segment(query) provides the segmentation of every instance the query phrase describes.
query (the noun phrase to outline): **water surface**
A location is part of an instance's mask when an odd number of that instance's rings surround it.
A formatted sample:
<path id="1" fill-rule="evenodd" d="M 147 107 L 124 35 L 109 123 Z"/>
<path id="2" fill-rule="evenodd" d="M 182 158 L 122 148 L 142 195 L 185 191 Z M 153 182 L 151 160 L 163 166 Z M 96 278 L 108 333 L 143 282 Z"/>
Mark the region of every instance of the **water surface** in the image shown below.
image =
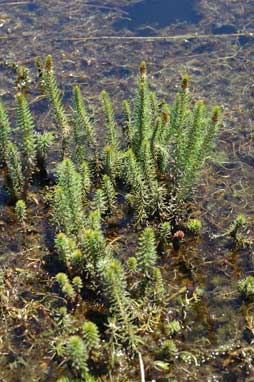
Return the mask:
<path id="1" fill-rule="evenodd" d="M 74 84 L 79 82 L 87 103 L 99 105 L 98 98 L 101 90 L 105 88 L 118 106 L 123 99 L 129 99 L 134 93 L 139 62 L 143 59 L 147 62 L 151 86 L 162 98 L 171 103 L 177 90 L 180 74 L 188 72 L 191 79 L 191 88 L 195 99 L 202 99 L 210 106 L 217 104 L 223 105 L 224 123 L 216 148 L 216 155 L 210 159 L 208 166 L 201 179 L 200 187 L 195 195 L 196 205 L 193 215 L 203 221 L 203 232 L 200 239 L 184 245 L 179 255 L 173 254 L 162 261 L 168 276 L 168 284 L 175 288 L 185 284 L 190 290 L 198 286 L 205 292 L 194 309 L 188 307 L 181 346 L 192 351 L 207 350 L 208 353 L 232 341 L 237 342 L 244 348 L 249 345 L 245 335 L 246 326 L 243 305 L 237 293 L 237 281 L 254 271 L 250 250 L 234 251 L 227 241 L 215 242 L 208 235 L 224 232 L 238 213 L 245 213 L 250 224 L 254 213 L 254 171 L 253 167 L 254 105 L 253 79 L 254 67 L 254 50 L 253 37 L 247 34 L 239 37 L 230 35 L 240 31 L 252 31 L 254 23 L 254 0 L 240 3 L 233 0 L 130 1 L 114 0 L 89 2 L 74 0 L 66 1 L 36 0 L 32 2 L 9 2 L 0 0 L 0 94 L 13 118 L 15 114 L 14 94 L 17 90 L 15 86 L 15 69 L 7 63 L 27 65 L 31 72 L 32 86 L 27 95 L 40 130 L 50 123 L 44 102 L 32 103 L 39 92 L 34 86 L 35 80 L 34 60 L 37 55 L 44 57 L 51 53 L 55 61 L 58 81 L 65 94 L 64 100 L 68 101 Z M 36 218 L 31 222 L 32 228 L 29 242 L 34 250 L 24 251 L 20 234 L 14 221 L 12 208 L 6 206 L 6 196 L 4 189 L 0 194 L 0 238 L 0 265 L 9 272 L 9 284 L 13 283 L 13 304 L 22 304 L 22 293 L 33 288 L 35 299 L 48 292 L 47 298 L 52 298 L 46 272 L 36 279 L 36 285 L 28 278 L 23 282 L 21 270 L 31 269 L 34 273 L 38 259 L 48 253 L 49 247 L 43 242 L 37 250 L 44 217 L 41 205 L 31 202 Z M 0 380 L 20 382 L 31 380 L 52 382 L 52 373 L 60 373 L 48 352 L 48 343 L 54 339 L 54 333 L 49 334 L 43 325 L 47 320 L 41 320 L 41 328 L 29 323 L 34 339 L 26 338 L 29 351 L 24 351 L 24 337 L 12 336 L 12 330 L 18 323 L 9 319 L 9 337 L 6 338 L 6 325 L 1 325 L 0 334 L 4 340 L 2 354 L 8 353 L 7 363 L 0 363 Z M 225 367 L 223 355 L 204 363 L 199 367 L 192 365 L 182 365 L 175 372 L 174 379 L 180 382 L 186 381 L 253 382 L 253 359 L 249 369 L 242 359 L 232 358 L 232 362 Z M 180 39 L 167 41 L 134 39 L 137 35 L 175 36 L 184 34 L 188 36 Z M 158 373 L 158 380 L 165 382 L 163 375 Z M 189 378 L 185 368 L 196 377 Z M 210 340 L 203 346 L 204 336 Z M 117 115 L 122 112 L 119 106 L 116 110 Z M 128 41 L 125 36 L 133 37 Z M 114 36 L 123 38 L 114 40 Z"/>
<path id="2" fill-rule="evenodd" d="M 150 35 L 152 30 L 154 30 L 154 34 L 157 28 L 163 28 L 177 22 L 186 22 L 190 24 L 194 24 L 200 21 L 201 17 L 197 10 L 195 1 L 189 0 L 145 0 L 125 9 L 128 13 L 127 20 L 116 22 L 115 26 L 118 30 L 125 27 L 144 35 Z"/>

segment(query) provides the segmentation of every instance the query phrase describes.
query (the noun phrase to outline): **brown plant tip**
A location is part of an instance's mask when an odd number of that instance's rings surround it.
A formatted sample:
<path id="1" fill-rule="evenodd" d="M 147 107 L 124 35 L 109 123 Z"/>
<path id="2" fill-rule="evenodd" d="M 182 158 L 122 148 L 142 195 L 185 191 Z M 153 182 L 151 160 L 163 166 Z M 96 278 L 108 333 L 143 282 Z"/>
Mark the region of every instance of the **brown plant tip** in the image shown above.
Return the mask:
<path id="1" fill-rule="evenodd" d="M 169 113 L 165 111 L 163 111 L 162 114 L 162 119 L 163 123 L 167 123 L 169 120 Z"/>
<path id="2" fill-rule="evenodd" d="M 182 240 L 183 239 L 185 235 L 183 231 L 181 230 L 177 231 L 174 233 L 174 238 L 176 238 L 180 240 Z"/>
<path id="3" fill-rule="evenodd" d="M 109 145 L 108 144 L 105 148 L 105 153 L 107 153 L 107 154 L 111 152 L 112 150 L 111 146 Z"/>
<path id="4" fill-rule="evenodd" d="M 53 69 L 53 65 L 52 56 L 50 55 L 48 55 L 46 59 L 45 66 L 47 72 L 48 70 L 48 72 L 52 70 Z"/>
<path id="5" fill-rule="evenodd" d="M 19 104 L 21 104 L 23 100 L 22 93 L 17 93 L 16 98 Z"/>
<path id="6" fill-rule="evenodd" d="M 189 83 L 189 79 L 187 75 L 182 78 L 182 82 L 181 86 L 183 91 L 186 91 L 188 87 Z"/>
<path id="7" fill-rule="evenodd" d="M 216 108 L 213 113 L 212 117 L 212 121 L 213 123 L 217 123 L 219 118 L 219 110 L 220 109 Z"/>
<path id="8" fill-rule="evenodd" d="M 143 79 L 146 75 L 146 64 L 143 60 L 140 65 L 140 74 Z"/>

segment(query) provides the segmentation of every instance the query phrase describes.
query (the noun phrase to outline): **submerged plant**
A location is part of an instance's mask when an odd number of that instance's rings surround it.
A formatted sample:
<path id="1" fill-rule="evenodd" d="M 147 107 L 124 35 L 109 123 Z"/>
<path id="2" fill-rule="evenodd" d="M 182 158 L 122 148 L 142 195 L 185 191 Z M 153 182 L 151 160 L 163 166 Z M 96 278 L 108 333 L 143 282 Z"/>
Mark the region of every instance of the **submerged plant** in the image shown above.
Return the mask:
<path id="1" fill-rule="evenodd" d="M 245 298 L 248 298 L 254 295 L 254 278 L 253 276 L 249 276 L 239 282 L 239 289 L 242 294 Z"/>
<path id="2" fill-rule="evenodd" d="M 192 219 L 187 222 L 187 227 L 190 232 L 194 234 L 198 234 L 202 226 L 202 224 L 200 220 L 196 219 Z"/>
<path id="3" fill-rule="evenodd" d="M 246 220 L 245 216 L 241 215 L 238 215 L 234 221 L 229 229 L 228 233 L 227 231 L 228 236 L 231 236 L 235 240 L 240 231 L 245 225 L 246 224 Z"/>
<path id="4" fill-rule="evenodd" d="M 240 214 L 236 218 L 233 222 L 228 230 L 226 231 L 225 236 L 231 237 L 233 241 L 233 245 L 234 245 L 236 249 L 244 248 L 245 246 L 250 244 L 251 242 L 244 238 L 244 232 L 246 229 L 246 220 L 245 216 Z"/>
<path id="5" fill-rule="evenodd" d="M 17 219 L 17 220 L 21 225 L 25 225 L 26 217 L 27 213 L 26 212 L 26 205 L 24 201 L 23 200 L 19 200 L 16 202 L 15 211 Z"/>
<path id="6" fill-rule="evenodd" d="M 178 350 L 174 341 L 172 340 L 165 340 L 162 344 L 162 348 L 161 350 L 162 354 L 167 358 L 165 359 L 171 359 L 169 358 L 175 357 L 178 352 Z"/>
<path id="7" fill-rule="evenodd" d="M 172 336 L 172 335 L 176 334 L 181 331 L 181 326 L 179 322 L 180 321 L 174 320 L 173 321 L 166 323 L 164 326 L 165 331 L 166 335 Z"/>

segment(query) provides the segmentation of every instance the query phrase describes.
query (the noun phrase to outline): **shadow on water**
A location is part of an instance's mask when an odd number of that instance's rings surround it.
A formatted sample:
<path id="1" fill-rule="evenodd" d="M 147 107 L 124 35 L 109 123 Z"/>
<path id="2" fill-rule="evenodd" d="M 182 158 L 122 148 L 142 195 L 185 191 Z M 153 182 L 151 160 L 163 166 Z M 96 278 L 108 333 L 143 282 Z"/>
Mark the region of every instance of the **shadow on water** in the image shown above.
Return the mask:
<path id="1" fill-rule="evenodd" d="M 233 25 L 224 25 L 220 26 L 213 26 L 212 29 L 212 33 L 218 35 L 228 34 L 232 34 L 237 33 L 237 27 Z"/>
<path id="2" fill-rule="evenodd" d="M 39 10 L 40 9 L 40 5 L 35 2 L 32 2 L 27 5 L 27 10 L 30 12 L 34 12 Z"/>
<path id="3" fill-rule="evenodd" d="M 195 5 L 195 1 L 191 0 L 145 0 L 127 8 L 126 9 L 129 15 L 128 19 L 120 20 L 115 23 L 115 28 L 119 30 L 125 27 L 138 33 L 142 33 L 142 35 L 150 35 L 153 33 L 151 28 L 162 28 L 179 21 L 194 24 L 198 23 L 201 19 L 201 17 L 197 11 Z"/>

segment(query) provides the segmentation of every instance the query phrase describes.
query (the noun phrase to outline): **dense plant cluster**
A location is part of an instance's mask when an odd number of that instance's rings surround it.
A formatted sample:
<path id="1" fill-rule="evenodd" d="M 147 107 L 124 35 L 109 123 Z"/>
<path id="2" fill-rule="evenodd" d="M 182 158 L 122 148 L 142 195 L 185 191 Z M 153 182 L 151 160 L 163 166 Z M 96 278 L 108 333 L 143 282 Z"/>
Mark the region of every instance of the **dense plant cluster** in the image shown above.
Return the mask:
<path id="1" fill-rule="evenodd" d="M 150 91 L 145 63 L 141 63 L 137 91 L 132 105 L 127 101 L 123 101 L 124 115 L 121 127 L 117 125 L 111 100 L 106 91 L 100 93 L 106 131 L 105 144 L 99 146 L 96 131 L 96 124 L 87 111 L 78 84 L 73 88 L 73 116 L 67 115 L 63 104 L 60 90 L 57 86 L 52 59 L 48 56 L 44 66 L 39 58 L 37 64 L 41 88 L 47 95 L 57 130 L 56 137 L 61 143 L 62 158 L 68 157 L 81 175 L 83 173 L 85 184 L 82 192 L 90 193 L 93 187 L 104 186 L 104 191 L 97 194 L 97 198 L 108 199 L 110 191 L 111 197 L 116 193 L 113 189 L 125 191 L 125 200 L 135 213 L 136 221 L 142 223 L 151 218 L 172 219 L 181 213 L 185 203 L 192 193 L 211 148 L 220 123 L 220 109 L 216 106 L 209 115 L 203 102 L 199 101 L 193 104 L 189 90 L 189 81 L 187 76 L 183 77 L 180 89 L 171 108 L 158 100 L 155 94 Z M 7 165 L 9 179 L 16 198 L 26 192 L 24 188 L 32 174 L 40 169 L 44 170 L 48 151 L 53 141 L 52 133 L 46 132 L 38 134 L 27 101 L 23 94 L 19 93 L 17 97 L 17 125 L 22 135 L 22 165 L 17 149 L 12 141 L 9 119 L 2 104 L 0 108 L 1 132 L 1 162 Z M 92 175 L 92 182 L 88 174 Z"/>
<path id="2" fill-rule="evenodd" d="M 51 213 L 55 236 L 54 246 L 62 270 L 55 277 L 60 293 L 65 297 L 68 308 L 73 309 L 82 301 L 84 291 L 94 294 L 106 317 L 102 344 L 98 327 L 84 317 L 83 325 L 73 330 L 71 314 L 62 309 L 58 312 L 61 331 L 53 346 L 55 357 L 67 363 L 73 377 L 86 382 L 94 380 L 92 376 L 95 362 L 103 363 L 102 354 L 106 356 L 106 365 L 109 375 L 113 373 L 116 367 L 121 367 L 122 358 L 138 359 L 141 375 L 145 375 L 142 355 L 143 337 L 148 333 L 159 331 L 165 338 L 162 348 L 163 357 L 169 360 L 178 353 L 172 337 L 181 330 L 179 322 L 169 318 L 167 306 L 170 296 L 164 282 L 162 272 L 158 265 L 159 257 L 165 253 L 172 242 L 175 247 L 185 234 L 179 228 L 180 218 L 185 218 L 186 203 L 190 200 L 221 123 L 221 112 L 217 106 L 210 113 L 202 101 L 193 102 L 190 95 L 188 76 L 182 78 L 180 89 L 171 107 L 157 99 L 156 95 L 150 91 L 145 63 L 141 63 L 138 84 L 133 104 L 123 101 L 123 119 L 119 124 L 114 112 L 112 103 L 106 91 L 101 92 L 100 124 L 104 123 L 106 134 L 104 142 L 99 144 L 95 118 L 88 113 L 78 85 L 73 88 L 72 115 L 67 114 L 56 80 L 52 59 L 49 55 L 44 62 L 36 60 L 41 91 L 47 96 L 56 129 L 54 135 L 50 132 L 39 133 L 24 94 L 20 93 L 16 96 L 18 134 L 21 138 L 21 143 L 16 143 L 12 133 L 8 115 L 0 103 L 0 136 L 1 162 L 6 174 L 6 184 L 16 204 L 15 210 L 18 222 L 24 227 L 27 213 L 26 204 L 30 186 L 36 177 L 43 183 L 47 177 L 47 158 L 54 139 L 59 145 L 61 160 L 56 167 L 56 181 L 50 191 Z M 126 218 L 140 231 L 135 253 L 125 261 L 118 256 L 116 247 L 109 238 L 110 219 L 115 219 L 120 226 Z M 186 224 L 187 231 L 197 234 L 201 227 L 200 221 L 190 219 Z"/>

